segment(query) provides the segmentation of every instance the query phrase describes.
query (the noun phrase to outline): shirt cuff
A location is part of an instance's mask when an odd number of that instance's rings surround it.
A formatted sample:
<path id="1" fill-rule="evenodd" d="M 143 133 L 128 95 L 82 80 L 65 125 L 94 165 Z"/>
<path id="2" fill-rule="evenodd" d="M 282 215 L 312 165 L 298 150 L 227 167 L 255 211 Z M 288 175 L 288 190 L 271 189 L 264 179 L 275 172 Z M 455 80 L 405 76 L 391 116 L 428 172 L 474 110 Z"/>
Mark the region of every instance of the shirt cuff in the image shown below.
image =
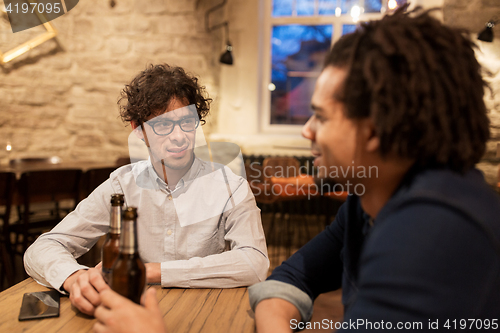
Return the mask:
<path id="1" fill-rule="evenodd" d="M 310 297 L 304 292 L 298 288 L 290 284 L 274 280 L 268 280 L 254 285 L 248 288 L 250 304 L 253 311 L 259 302 L 265 299 L 278 298 L 285 300 L 291 303 L 299 310 L 303 322 L 311 320 L 313 309 L 313 303 Z"/>
<path id="2" fill-rule="evenodd" d="M 191 288 L 190 283 L 190 275 L 189 270 L 184 260 L 173 260 L 175 261 L 161 262 L 161 286 L 164 288 L 174 287 L 187 288 Z"/>
<path id="3" fill-rule="evenodd" d="M 54 275 L 54 280 L 53 282 L 51 281 L 52 286 L 56 289 L 63 294 L 68 295 L 69 295 L 69 291 L 66 291 L 63 287 L 63 285 L 67 278 L 73 274 L 74 273 L 80 270 L 87 270 L 90 268 L 89 267 L 82 265 L 79 264 L 75 265 L 71 265 L 70 267 L 63 269 L 59 271 L 52 271 L 52 275 Z"/>

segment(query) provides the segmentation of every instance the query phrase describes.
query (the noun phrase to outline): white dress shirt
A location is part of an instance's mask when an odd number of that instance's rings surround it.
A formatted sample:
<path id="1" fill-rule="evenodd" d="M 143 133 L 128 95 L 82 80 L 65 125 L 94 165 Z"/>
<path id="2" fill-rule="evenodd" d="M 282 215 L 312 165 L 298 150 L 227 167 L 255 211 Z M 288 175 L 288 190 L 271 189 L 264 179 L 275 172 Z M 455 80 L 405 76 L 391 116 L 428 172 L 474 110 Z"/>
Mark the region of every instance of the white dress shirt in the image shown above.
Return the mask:
<path id="1" fill-rule="evenodd" d="M 138 242 L 140 255 L 144 262 L 161 263 L 161 287 L 204 288 L 228 288 L 251 285 L 266 279 L 269 264 L 265 239 L 258 207 L 245 179 L 234 174 L 226 167 L 205 162 L 195 158 L 191 168 L 178 183 L 175 189 L 171 191 L 156 173 L 149 161 L 142 161 L 119 168 L 102 184 L 85 199 L 51 231 L 42 235 L 29 247 L 24 256 L 25 269 L 38 283 L 60 290 L 65 280 L 75 271 L 88 268 L 77 263 L 76 259 L 92 248 L 101 236 L 108 232 L 110 215 L 110 198 L 113 193 L 123 193 L 125 198 L 125 206 L 138 207 Z M 224 251 L 226 242 L 231 250 Z"/>

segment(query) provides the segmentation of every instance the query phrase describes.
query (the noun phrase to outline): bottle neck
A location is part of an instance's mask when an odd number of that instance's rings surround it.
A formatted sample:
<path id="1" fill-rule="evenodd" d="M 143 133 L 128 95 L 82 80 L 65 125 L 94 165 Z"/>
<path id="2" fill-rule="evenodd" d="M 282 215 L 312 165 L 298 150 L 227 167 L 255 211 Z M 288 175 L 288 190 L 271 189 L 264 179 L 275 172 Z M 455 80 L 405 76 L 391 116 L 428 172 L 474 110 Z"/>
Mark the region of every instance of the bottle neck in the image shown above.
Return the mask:
<path id="1" fill-rule="evenodd" d="M 122 231 L 120 245 L 120 253 L 127 254 L 133 254 L 138 252 L 137 240 L 136 225 L 136 220 L 124 220 L 122 223 Z"/>
<path id="2" fill-rule="evenodd" d="M 111 206 L 110 225 L 110 233 L 115 234 L 120 234 L 121 230 L 121 213 L 122 211 L 121 206 Z"/>

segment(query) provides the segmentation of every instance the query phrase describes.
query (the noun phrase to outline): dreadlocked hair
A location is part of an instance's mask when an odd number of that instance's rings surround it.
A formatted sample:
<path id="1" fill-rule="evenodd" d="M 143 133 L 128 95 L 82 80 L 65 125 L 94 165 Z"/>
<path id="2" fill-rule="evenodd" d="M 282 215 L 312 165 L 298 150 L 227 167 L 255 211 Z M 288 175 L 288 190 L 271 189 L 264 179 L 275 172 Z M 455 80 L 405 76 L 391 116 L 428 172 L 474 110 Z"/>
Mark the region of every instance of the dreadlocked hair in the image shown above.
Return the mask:
<path id="1" fill-rule="evenodd" d="M 145 122 L 148 117 L 152 115 L 156 116 L 164 112 L 173 98 L 185 101 L 189 104 L 195 104 L 200 121 L 205 124 L 204 118 L 208 115 L 210 106 L 212 99 L 208 97 L 204 86 L 200 86 L 197 77 L 189 75 L 180 67 L 170 66 L 166 64 L 159 65 L 151 65 L 135 77 L 130 84 L 126 85 L 121 94 L 118 104 L 120 108 L 120 115 L 123 121 L 129 122 L 133 121 L 139 124 Z"/>
<path id="2" fill-rule="evenodd" d="M 414 159 L 416 168 L 445 167 L 461 173 L 465 172 L 478 162 L 485 152 L 486 143 L 489 138 L 489 123 L 483 98 L 484 90 L 487 85 L 481 74 L 481 68 L 475 57 L 473 43 L 463 31 L 445 26 L 420 8 L 405 14 L 406 5 L 394 13 L 378 21 L 363 23 L 354 33 L 343 36 L 333 47 L 325 62 L 325 66 L 332 66 L 346 69 L 348 73 L 343 88 L 343 101 L 346 105 L 346 116 L 350 118 L 372 118 L 380 141 L 380 152 L 383 157 L 392 152 L 401 157 Z"/>

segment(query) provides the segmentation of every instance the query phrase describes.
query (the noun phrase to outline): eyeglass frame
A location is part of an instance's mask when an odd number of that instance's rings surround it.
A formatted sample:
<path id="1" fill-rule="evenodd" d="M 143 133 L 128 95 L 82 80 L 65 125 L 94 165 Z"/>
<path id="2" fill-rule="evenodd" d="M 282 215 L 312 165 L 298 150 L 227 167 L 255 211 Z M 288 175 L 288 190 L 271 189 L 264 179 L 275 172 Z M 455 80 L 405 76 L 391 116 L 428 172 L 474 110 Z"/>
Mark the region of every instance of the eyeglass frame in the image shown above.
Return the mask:
<path id="1" fill-rule="evenodd" d="M 188 116 L 176 121 L 165 119 L 154 120 L 146 121 L 147 124 L 152 128 L 154 133 L 159 136 L 167 136 L 171 134 L 174 130 L 177 124 L 181 130 L 186 133 L 189 133 L 195 131 L 198 127 L 200 123 L 200 121 L 197 117 L 193 116 Z M 155 129 L 155 125 L 158 123 L 164 122 L 168 121 L 173 123 L 173 126 L 170 132 L 166 134 L 161 134 L 157 133 Z M 188 131 L 184 130 L 182 126 L 181 127 L 181 122 L 187 119 L 191 119 L 191 118 L 195 120 L 195 126 L 193 130 Z"/>

